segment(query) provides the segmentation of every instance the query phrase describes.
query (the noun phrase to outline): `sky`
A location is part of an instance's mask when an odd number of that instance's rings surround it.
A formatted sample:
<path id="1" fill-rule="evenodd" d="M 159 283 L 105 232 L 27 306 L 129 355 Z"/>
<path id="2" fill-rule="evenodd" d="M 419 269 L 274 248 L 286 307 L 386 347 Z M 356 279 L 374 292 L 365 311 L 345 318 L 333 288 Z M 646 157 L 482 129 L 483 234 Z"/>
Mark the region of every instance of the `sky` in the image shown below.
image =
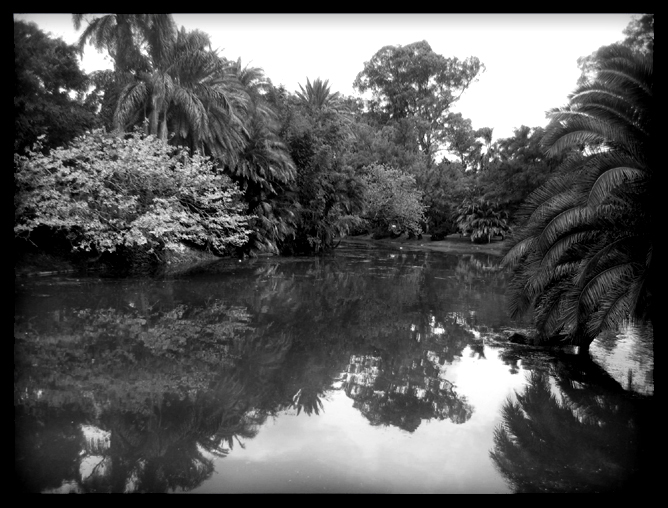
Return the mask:
<path id="1" fill-rule="evenodd" d="M 547 125 L 546 111 L 566 104 L 579 76 L 577 57 L 589 55 L 600 47 L 624 39 L 623 31 L 635 14 L 268 14 L 178 13 L 173 15 L 176 24 L 189 30 L 198 29 L 210 35 L 213 46 L 223 57 L 261 68 L 274 85 L 282 84 L 291 92 L 317 78 L 329 81 L 331 92 L 358 96 L 352 85 L 357 75 L 378 50 L 387 45 L 403 45 L 426 40 L 435 52 L 447 58 L 477 56 L 487 69 L 469 88 L 452 109 L 471 119 L 473 128 L 492 127 L 494 139 L 509 137 L 522 125 L 534 127 Z M 74 44 L 83 29 L 75 32 L 70 14 L 15 14 L 15 19 L 34 21 L 43 30 Z M 82 60 L 82 68 L 87 72 L 112 66 L 110 59 L 89 46 Z"/>

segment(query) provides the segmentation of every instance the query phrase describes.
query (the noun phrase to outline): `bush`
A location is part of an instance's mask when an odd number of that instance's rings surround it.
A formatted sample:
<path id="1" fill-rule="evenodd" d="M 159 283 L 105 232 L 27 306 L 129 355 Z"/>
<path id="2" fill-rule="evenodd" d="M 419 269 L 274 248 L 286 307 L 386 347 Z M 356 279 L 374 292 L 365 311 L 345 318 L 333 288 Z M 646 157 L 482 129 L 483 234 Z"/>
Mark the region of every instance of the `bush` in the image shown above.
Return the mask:
<path id="1" fill-rule="evenodd" d="M 152 136 L 145 137 L 137 133 L 122 138 L 97 131 L 75 140 L 69 148 L 53 149 L 48 156 L 39 152 L 39 146 L 24 156 L 15 154 L 15 218 L 14 229 L 15 237 L 29 239 L 32 232 L 41 227 L 65 233 L 73 251 L 91 251 L 99 253 L 134 250 L 153 254 L 166 250 L 178 250 L 184 242 L 220 255 L 248 241 L 248 216 L 243 214 L 244 204 L 240 201 L 241 193 L 235 184 L 206 158 L 198 155 L 191 156 L 184 150 L 170 146 Z"/>
<path id="2" fill-rule="evenodd" d="M 456 222 L 458 228 L 461 234 L 470 236 L 472 242 L 476 243 L 491 242 L 492 236 L 504 236 L 510 232 L 510 227 L 508 223 L 508 213 L 497 204 L 483 199 L 475 199 L 471 200 L 467 199 L 459 207 Z"/>
<path id="3" fill-rule="evenodd" d="M 399 170 L 379 164 L 375 164 L 364 168 L 365 174 L 363 178 L 365 189 L 365 208 L 364 217 L 370 225 L 375 235 L 386 236 L 397 236 L 405 232 L 413 236 L 419 236 L 422 232 L 421 224 L 425 221 L 425 207 L 422 203 L 422 194 L 417 188 L 414 177 Z"/>

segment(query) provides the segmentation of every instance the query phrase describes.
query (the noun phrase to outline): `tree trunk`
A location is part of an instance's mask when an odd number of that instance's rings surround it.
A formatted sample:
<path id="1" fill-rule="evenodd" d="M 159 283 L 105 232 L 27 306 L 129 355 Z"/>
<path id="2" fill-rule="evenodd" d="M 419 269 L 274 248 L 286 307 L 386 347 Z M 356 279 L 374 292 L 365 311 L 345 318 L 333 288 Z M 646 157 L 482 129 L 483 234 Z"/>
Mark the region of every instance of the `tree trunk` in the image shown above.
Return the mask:
<path id="1" fill-rule="evenodd" d="M 166 142 L 167 140 L 168 135 L 167 122 L 167 114 L 166 110 L 163 114 L 163 117 L 160 123 L 159 134 L 159 139 L 160 139 Z"/>
<path id="2" fill-rule="evenodd" d="M 150 114 L 149 119 L 149 135 L 153 135 L 157 136 L 158 132 L 158 116 L 159 112 L 157 106 L 155 98 L 154 97 L 153 101 L 153 108 Z"/>

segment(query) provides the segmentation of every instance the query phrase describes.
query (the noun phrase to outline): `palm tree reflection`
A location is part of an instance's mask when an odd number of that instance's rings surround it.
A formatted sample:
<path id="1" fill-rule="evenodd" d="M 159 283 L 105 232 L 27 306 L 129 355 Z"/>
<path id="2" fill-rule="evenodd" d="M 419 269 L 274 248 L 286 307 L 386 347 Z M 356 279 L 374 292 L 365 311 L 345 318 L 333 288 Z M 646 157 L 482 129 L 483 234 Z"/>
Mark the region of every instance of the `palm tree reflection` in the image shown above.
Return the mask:
<path id="1" fill-rule="evenodd" d="M 632 397 L 611 379 L 601 384 L 604 371 L 591 362 L 587 365 L 581 360 L 572 361 L 565 356 L 550 367 L 551 375 L 540 369 L 533 370 L 523 393 L 517 393 L 514 400 L 508 399 L 502 409 L 503 423 L 494 430 L 494 449 L 489 453 L 494 463 L 516 492 L 615 492 L 646 488 L 648 482 L 645 472 L 651 465 L 647 461 L 649 449 L 641 436 L 651 416 L 651 399 Z"/>

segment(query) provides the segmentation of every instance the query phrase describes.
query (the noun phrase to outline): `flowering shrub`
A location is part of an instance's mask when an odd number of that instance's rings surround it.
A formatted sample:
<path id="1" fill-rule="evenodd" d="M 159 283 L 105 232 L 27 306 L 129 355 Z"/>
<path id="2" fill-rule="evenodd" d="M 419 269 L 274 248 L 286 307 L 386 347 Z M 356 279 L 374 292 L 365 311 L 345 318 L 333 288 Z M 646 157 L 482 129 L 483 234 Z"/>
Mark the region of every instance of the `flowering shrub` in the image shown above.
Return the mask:
<path id="1" fill-rule="evenodd" d="M 251 217 L 243 214 L 244 207 L 238 187 L 207 158 L 168 145 L 153 136 L 146 137 L 137 133 L 122 138 L 97 131 L 76 139 L 70 147 L 51 150 L 50 154 L 44 155 L 37 150 L 24 155 L 15 154 L 15 217 L 14 230 L 15 236 L 29 239 L 31 232 L 42 225 L 55 230 L 65 230 L 74 250 L 113 252 L 120 246 L 133 247 L 142 246 L 153 252 L 165 249 L 177 250 L 183 240 L 222 255 L 231 246 L 242 246 L 248 239 L 248 222 Z"/>

